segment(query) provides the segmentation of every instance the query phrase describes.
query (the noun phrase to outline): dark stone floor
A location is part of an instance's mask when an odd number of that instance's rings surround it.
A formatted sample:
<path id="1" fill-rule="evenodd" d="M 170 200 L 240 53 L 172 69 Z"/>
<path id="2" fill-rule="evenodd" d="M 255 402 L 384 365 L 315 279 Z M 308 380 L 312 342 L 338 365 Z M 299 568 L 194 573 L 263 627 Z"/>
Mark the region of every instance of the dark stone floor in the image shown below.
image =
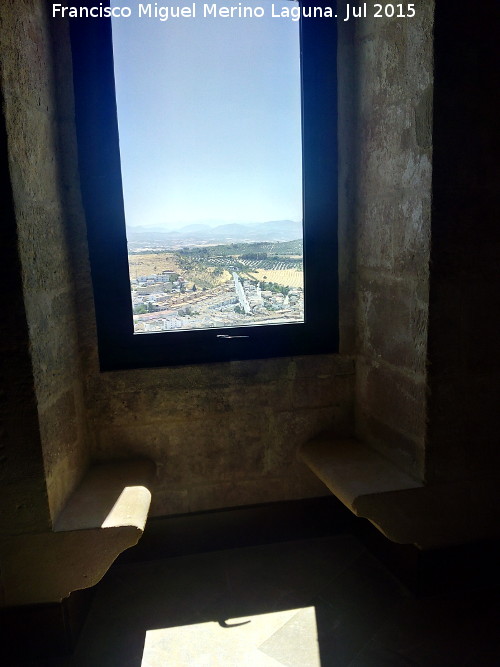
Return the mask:
<path id="1" fill-rule="evenodd" d="M 140 563 L 126 563 L 112 569 L 98 587 L 88 620 L 79 641 L 71 667 L 232 667 L 288 666 L 293 667 L 394 667 L 413 665 L 428 667 L 500 667 L 500 591 L 469 591 L 416 599 L 351 535 L 340 536 L 221 551 Z"/>

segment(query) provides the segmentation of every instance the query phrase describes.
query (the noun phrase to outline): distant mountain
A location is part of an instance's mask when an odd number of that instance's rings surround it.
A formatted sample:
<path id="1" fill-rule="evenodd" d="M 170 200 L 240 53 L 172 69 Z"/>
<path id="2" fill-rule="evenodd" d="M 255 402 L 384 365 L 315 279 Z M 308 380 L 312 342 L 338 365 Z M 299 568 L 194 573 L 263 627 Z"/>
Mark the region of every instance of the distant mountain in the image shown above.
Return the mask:
<path id="1" fill-rule="evenodd" d="M 168 231 L 165 228 L 160 226 L 151 226 L 147 225 L 143 226 L 132 226 L 126 225 L 127 233 L 164 233 Z"/>
<path id="2" fill-rule="evenodd" d="M 129 242 L 150 243 L 163 243 L 167 245 L 169 241 L 177 244 L 182 243 L 190 245 L 213 243 L 262 242 L 269 242 L 290 241 L 302 237 L 302 223 L 288 220 L 280 220 L 260 223 L 230 223 L 222 224 L 211 227 L 206 224 L 196 223 L 174 230 L 166 231 L 159 228 L 127 227 L 127 237 Z"/>
<path id="3" fill-rule="evenodd" d="M 212 226 L 204 223 L 194 223 L 183 227 L 175 231 L 179 231 L 180 233 L 191 232 L 201 232 L 209 230 Z"/>

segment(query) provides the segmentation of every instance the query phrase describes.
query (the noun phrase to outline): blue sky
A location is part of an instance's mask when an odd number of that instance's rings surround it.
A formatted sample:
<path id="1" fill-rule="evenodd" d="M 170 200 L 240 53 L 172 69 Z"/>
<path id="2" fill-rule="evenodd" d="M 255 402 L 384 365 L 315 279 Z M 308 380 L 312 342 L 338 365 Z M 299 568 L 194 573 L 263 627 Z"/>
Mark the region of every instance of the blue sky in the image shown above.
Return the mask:
<path id="1" fill-rule="evenodd" d="M 132 17 L 112 20 L 121 158 L 127 224 L 175 227 L 199 221 L 245 222 L 283 219 L 302 220 L 299 51 L 299 24 L 288 19 L 271 18 L 269 4 L 264 0 L 243 4 L 269 7 L 264 18 L 203 18 L 200 2 L 196 18 L 171 18 L 167 21 L 135 16 L 137 4 L 128 1 L 111 3 L 133 7 Z"/>

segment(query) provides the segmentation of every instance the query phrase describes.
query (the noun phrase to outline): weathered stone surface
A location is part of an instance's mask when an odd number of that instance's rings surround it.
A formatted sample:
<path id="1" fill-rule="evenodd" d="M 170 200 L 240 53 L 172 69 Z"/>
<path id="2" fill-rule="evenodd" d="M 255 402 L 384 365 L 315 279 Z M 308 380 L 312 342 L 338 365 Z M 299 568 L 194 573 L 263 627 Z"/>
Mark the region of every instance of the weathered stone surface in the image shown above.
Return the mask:
<path id="1" fill-rule="evenodd" d="M 499 538 L 500 508 L 495 488 L 498 489 L 498 479 L 489 483 L 467 481 L 435 484 L 417 489 L 362 497 L 354 504 L 355 514 L 367 518 L 391 540 L 403 544 L 414 544 L 424 550 L 435 549 L 465 542 Z"/>
<path id="2" fill-rule="evenodd" d="M 352 358 L 335 355 L 320 356 L 236 362 L 181 368 L 128 371 L 91 377 L 92 395 L 89 405 L 97 440 L 92 454 L 99 458 L 123 455 L 148 456 L 157 462 L 159 482 L 151 510 L 152 515 L 210 509 L 210 493 L 214 493 L 212 508 L 221 507 L 221 494 L 227 493 L 233 504 L 258 503 L 269 497 L 277 501 L 298 497 L 302 472 L 296 470 L 295 451 L 299 444 L 322 429 L 334 427 L 341 433 L 352 432 L 353 413 L 354 367 Z M 237 488 L 246 490 L 238 496 Z M 276 486 L 271 494 L 269 484 Z M 203 503 L 197 508 L 197 497 Z"/>
<path id="3" fill-rule="evenodd" d="M 294 383 L 291 408 L 311 408 L 332 407 L 344 405 L 352 394 L 353 384 L 349 378 L 345 379 L 335 378 L 335 379 L 328 375 L 321 376 L 303 379 Z"/>
<path id="4" fill-rule="evenodd" d="M 498 85 L 498 62 L 496 25 L 499 19 L 498 4 L 486 3 L 479 15 L 468 16 L 443 3 L 436 3 L 435 48 L 434 143 L 432 271 L 430 279 L 429 332 L 429 366 L 428 379 L 430 392 L 427 455 L 429 476 L 434 482 L 488 479 L 500 465 L 498 420 L 500 356 L 498 352 L 500 274 L 499 270 L 500 242 L 497 151 L 492 148 L 492 137 L 496 135 L 499 114 Z"/>
<path id="5" fill-rule="evenodd" d="M 150 461 L 140 460 L 120 461 L 92 466 L 56 520 L 55 532 L 50 531 L 4 537 L 0 541 L 0 556 L 2 565 L 4 604 L 8 606 L 53 602 L 58 602 L 75 590 L 92 586 L 98 582 L 118 555 L 124 550 L 137 543 L 144 529 L 152 494 L 146 486 L 151 486 L 155 468 Z"/>
<path id="6" fill-rule="evenodd" d="M 367 3 L 367 19 L 339 23 L 340 84 L 347 93 L 347 102 L 340 101 L 340 171 L 340 227 L 345 238 L 351 240 L 355 260 L 345 262 L 345 287 L 352 291 L 343 297 L 356 317 L 356 350 L 358 354 L 356 388 L 356 432 L 409 473 L 421 476 L 425 474 L 424 444 L 425 436 L 428 286 L 431 227 L 433 63 L 432 35 L 434 2 L 419 3 L 414 19 L 374 18 L 374 2 Z M 338 6 L 341 16 L 345 11 L 345 1 Z"/>
<path id="7" fill-rule="evenodd" d="M 290 500 L 327 495 L 327 489 L 316 479 L 312 479 L 309 474 L 306 481 L 302 478 L 296 477 L 279 478 L 269 477 L 265 478 L 265 485 L 261 478 L 244 480 L 239 482 L 225 482 L 209 485 L 194 485 L 189 494 L 189 501 L 187 507 L 189 512 L 233 507 L 256 504 L 255 499 L 260 498 L 259 503 L 276 502 L 281 501 L 285 498 Z"/>
<path id="8" fill-rule="evenodd" d="M 419 443 L 424 443 L 426 425 L 424 409 L 426 400 L 426 388 L 424 379 L 415 374 L 405 373 L 400 370 L 382 362 L 374 363 L 359 362 L 358 366 L 357 389 L 358 400 L 357 411 L 359 421 L 358 428 L 360 432 L 366 431 L 370 444 L 377 446 L 378 438 L 370 436 L 370 427 L 366 420 L 373 418 L 390 428 L 393 432 L 402 434 L 403 442 L 412 440 L 415 444 L 415 456 L 420 447 Z M 391 458 L 390 451 L 384 453 Z"/>
<path id="9" fill-rule="evenodd" d="M 49 530 L 51 526 L 51 516 L 50 518 L 46 483 L 42 472 L 37 470 L 38 474 L 31 475 L 25 473 L 23 477 L 9 483 L 2 481 L 1 494 L 0 535 L 12 535 Z M 23 471 L 22 465 L 18 470 Z"/>
<path id="10" fill-rule="evenodd" d="M 383 525 L 400 504 L 404 515 L 398 526 L 439 527 L 448 540 L 483 534 L 495 523 L 495 482 L 489 474 L 499 467 L 498 424 L 498 220 L 496 152 L 490 150 L 491 130 L 497 123 L 496 97 L 497 43 L 492 3 L 478 12 L 458 12 L 453 2 L 437 6 L 435 55 L 433 51 L 433 0 L 419 2 L 414 20 L 371 19 L 339 24 L 340 254 L 341 350 L 348 354 L 238 362 L 100 374 L 84 217 L 79 196 L 67 22 L 49 20 L 47 3 L 37 0 L 6 0 L 0 4 L 1 81 L 9 140 L 7 181 L 11 180 L 15 207 L 5 215 L 11 232 L 0 266 L 5 284 L 11 285 L 12 306 L 4 314 L 7 332 L 0 340 L 1 349 L 10 355 L 2 369 L 6 391 L 0 397 L 1 434 L 2 528 L 8 533 L 47 531 L 80 476 L 88 457 L 147 455 L 158 463 L 158 490 L 151 510 L 158 515 L 324 494 L 324 486 L 294 459 L 295 449 L 324 428 L 349 437 L 354 430 L 405 472 L 443 484 L 424 493 L 390 492 L 369 499 L 370 519 Z M 353 356 L 359 355 L 356 387 Z M 432 256 L 429 250 L 432 218 Z"/>
<path id="11" fill-rule="evenodd" d="M 93 586 L 101 579 L 118 555 L 126 549 L 136 544 L 143 532 L 135 526 L 125 526 L 118 528 L 107 528 L 57 533 L 25 534 L 13 538 L 6 544 L 0 546 L 4 584 L 4 605 L 9 606 L 29 605 L 40 603 L 59 602 L 73 591 Z"/>
<path id="12" fill-rule="evenodd" d="M 405 279 L 409 282 L 417 276 L 422 281 L 428 271 L 428 263 L 429 257 L 428 246 L 430 231 L 430 193 L 418 192 L 407 192 L 405 197 L 393 198 L 375 196 L 360 202 L 358 211 L 359 227 L 358 236 L 359 266 L 379 272 L 384 271 L 383 276 L 388 275 L 402 283 Z M 427 299 L 426 291 L 421 295 Z"/>
<path id="13" fill-rule="evenodd" d="M 342 418 L 329 408 L 319 408 L 315 410 L 296 410 L 290 413 L 283 413 L 273 416 L 272 425 L 272 437 L 268 445 L 266 455 L 266 472 L 277 475 L 285 471 L 295 464 L 297 450 L 303 444 L 320 432 L 331 429 L 340 435 L 352 433 L 350 427 L 352 416 L 348 414 L 344 421 L 344 428 L 342 428 Z"/>
<path id="14" fill-rule="evenodd" d="M 321 379 L 348 376 L 354 376 L 355 370 L 355 358 L 344 355 L 312 355 L 310 356 L 294 357 L 292 360 L 295 370 L 294 377 L 314 378 L 318 377 Z"/>
<path id="15" fill-rule="evenodd" d="M 22 0 L 18 3 L 6 2 L 0 6 L 2 68 L 1 77 L 8 137 L 8 157 L 17 232 L 17 248 L 13 249 L 22 267 L 22 284 L 31 367 L 36 399 L 36 415 L 32 415 L 33 427 L 41 441 L 45 470 L 40 472 L 40 483 L 46 475 L 49 509 L 53 520 L 84 470 L 87 460 L 87 436 L 83 402 L 83 387 L 75 312 L 74 287 L 66 224 L 65 199 L 61 176 L 63 166 L 58 125 L 59 105 L 55 94 L 52 28 L 47 5 L 35 0 Z M 30 467 L 30 462 L 24 459 L 23 447 L 19 447 L 16 453 L 18 465 Z M 38 502 L 47 503 L 45 494 Z"/>
<path id="16" fill-rule="evenodd" d="M 80 480 L 87 466 L 88 454 L 82 435 L 75 427 L 75 423 L 83 419 L 83 415 L 77 414 L 77 410 L 81 410 L 81 396 L 77 396 L 80 387 L 76 384 L 65 391 L 49 405 L 38 409 L 41 416 L 40 423 L 40 429 L 46 474 L 47 493 L 50 499 L 52 514 L 53 518 L 57 515 Z"/>
<path id="17" fill-rule="evenodd" d="M 11 99 L 6 95 L 6 112 L 11 119 L 9 123 L 9 132 L 13 144 L 16 148 L 16 156 L 11 158 L 11 168 L 12 178 L 15 185 L 15 194 L 16 206 L 21 208 L 26 205 L 57 208 L 59 203 L 58 198 L 58 179 L 59 175 L 56 159 L 57 142 L 55 118 L 46 112 L 33 107 L 29 100 Z M 31 136 L 26 133 L 26 125 L 31 126 L 35 129 L 37 134 L 33 136 L 33 143 L 31 143 Z"/>
<path id="18" fill-rule="evenodd" d="M 356 440 L 340 440 L 329 434 L 324 434 L 306 443 L 300 450 L 300 457 L 325 484 L 355 515 L 368 519 L 390 540 L 403 544 L 414 544 L 422 549 L 432 549 L 500 535 L 500 501 L 492 492 L 499 480 L 492 479 L 484 482 L 443 483 L 425 486 L 397 468 L 392 463 L 370 448 Z"/>
<path id="19" fill-rule="evenodd" d="M 416 297 L 415 280 L 397 281 L 388 277 L 376 279 L 360 281 L 359 292 L 359 323 L 364 333 L 360 346 L 360 353 L 364 356 L 375 360 L 380 358 L 395 367 L 406 369 L 416 374 L 425 375 L 427 348 L 426 342 L 427 322 L 427 305 Z"/>
<path id="20" fill-rule="evenodd" d="M 48 4 L 35 0 L 6 0 L 2 5 L 2 15 L 1 48 L 9 55 L 2 62 L 4 89 L 8 95 L 15 99 L 23 99 L 28 98 L 33 108 L 48 111 L 52 107 L 54 90 L 53 85 L 52 68 L 47 66 L 50 61 L 51 44 L 48 38 Z M 15 54 L 10 50 L 15 47 Z"/>
<path id="21" fill-rule="evenodd" d="M 149 490 L 152 486 L 155 474 L 155 465 L 147 459 L 130 459 L 104 462 L 91 466 L 57 518 L 54 527 L 54 532 L 62 532 L 98 528 L 110 528 L 124 526 L 134 526 L 141 530 L 144 529 L 152 494 Z"/>
<path id="22" fill-rule="evenodd" d="M 426 471 L 426 458 L 427 450 L 422 442 L 400 431 L 372 414 L 360 413 L 358 420 L 358 427 L 357 436 L 363 441 L 370 442 L 370 446 L 379 452 L 385 457 L 410 475 L 422 479 Z"/>
<path id="23" fill-rule="evenodd" d="M 3 386 L 0 392 L 0 418 L 1 422 L 0 459 L 0 481 L 6 484 L 21 481 L 25 478 L 43 478 L 43 463 L 37 417 L 37 410 L 35 390 L 30 361 L 28 344 L 19 334 L 22 328 L 16 329 L 5 328 L 0 336 L 8 346 L 7 350 L 2 350 L 1 367 L 0 373 Z M 17 345 L 11 338 L 18 339 Z"/>
<path id="24" fill-rule="evenodd" d="M 0 179 L 2 183 L 2 242 L 0 248 L 0 278 L 6 294 L 0 331 L 0 534 L 17 534 L 27 531 L 49 529 L 50 519 L 38 422 L 36 396 L 32 370 L 26 310 L 24 302 L 21 264 L 18 253 L 19 238 L 16 226 L 14 185 L 11 181 L 12 161 L 9 157 L 10 138 L 8 132 L 10 125 L 5 102 L 6 80 L 15 68 L 15 60 L 11 59 L 12 51 L 8 51 L 10 39 L 7 30 L 13 17 L 11 12 L 8 18 L 4 15 L 4 4 L 0 8 L 0 90 Z"/>
<path id="25" fill-rule="evenodd" d="M 329 433 L 325 433 L 313 438 L 300 448 L 299 456 L 324 483 L 351 511 L 360 498 L 366 496 L 374 494 L 381 494 L 408 489 L 420 488 L 422 484 L 399 469 L 389 461 L 373 450 L 354 439 L 339 439 Z"/>

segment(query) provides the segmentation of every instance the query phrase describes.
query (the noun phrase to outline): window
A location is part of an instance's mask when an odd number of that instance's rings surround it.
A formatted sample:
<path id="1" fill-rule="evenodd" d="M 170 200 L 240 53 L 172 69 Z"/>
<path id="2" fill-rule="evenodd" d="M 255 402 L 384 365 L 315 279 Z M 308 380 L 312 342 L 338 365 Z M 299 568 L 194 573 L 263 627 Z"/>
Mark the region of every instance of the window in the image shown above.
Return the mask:
<path id="1" fill-rule="evenodd" d="M 80 172 L 87 224 L 102 370 L 332 352 L 338 347 L 336 80 L 336 20 L 328 15 L 307 17 L 311 8 L 330 8 L 329 4 L 284 1 L 271 4 L 203 3 L 162 6 L 144 3 L 129 8 L 131 16 L 73 18 L 71 27 Z M 200 84 L 207 118 L 185 106 L 186 90 L 196 92 L 191 105 L 200 105 Z M 177 119 L 178 132 L 161 127 L 151 119 L 164 117 Z M 254 44 L 260 51 L 253 67 L 244 66 Z M 223 108 L 217 109 L 213 88 L 224 89 Z M 205 148 L 200 159 L 189 144 L 192 136 Z M 215 115 L 224 119 L 215 131 L 216 143 L 209 141 Z M 154 80 L 154 61 L 166 63 Z M 155 55 L 150 49 L 155 38 L 160 46 Z M 207 225 L 202 214 L 219 219 Z M 234 105 L 228 112 L 227 96 L 232 97 Z M 163 21 L 159 11 L 172 13 Z M 149 232 L 137 223 L 157 228 Z M 181 65 L 167 68 L 176 59 Z M 194 125 L 206 128 L 197 134 Z M 280 93 L 288 100 L 280 105 Z M 233 6 L 233 18 L 226 17 Z"/>

